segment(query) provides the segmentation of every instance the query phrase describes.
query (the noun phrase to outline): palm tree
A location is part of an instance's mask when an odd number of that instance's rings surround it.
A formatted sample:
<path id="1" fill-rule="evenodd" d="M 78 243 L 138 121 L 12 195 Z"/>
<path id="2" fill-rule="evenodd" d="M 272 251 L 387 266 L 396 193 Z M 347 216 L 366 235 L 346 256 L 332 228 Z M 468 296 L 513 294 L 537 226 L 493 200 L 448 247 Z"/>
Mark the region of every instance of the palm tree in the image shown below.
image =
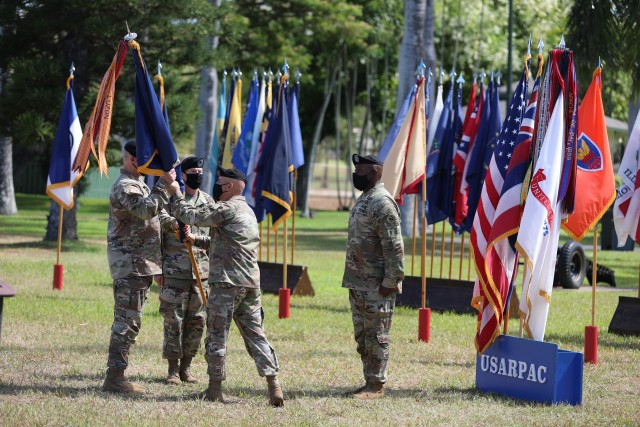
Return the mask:
<path id="1" fill-rule="evenodd" d="M 434 0 L 405 0 L 404 21 L 404 32 L 399 54 L 399 79 L 396 103 L 396 112 L 400 109 L 401 105 L 415 80 L 415 72 L 420 60 L 424 60 L 426 66 L 435 70 L 437 60 L 434 42 L 435 21 L 434 16 Z M 412 222 L 414 206 L 414 197 L 406 197 L 404 205 L 400 207 L 402 220 L 402 234 L 408 237 L 412 232 Z"/>

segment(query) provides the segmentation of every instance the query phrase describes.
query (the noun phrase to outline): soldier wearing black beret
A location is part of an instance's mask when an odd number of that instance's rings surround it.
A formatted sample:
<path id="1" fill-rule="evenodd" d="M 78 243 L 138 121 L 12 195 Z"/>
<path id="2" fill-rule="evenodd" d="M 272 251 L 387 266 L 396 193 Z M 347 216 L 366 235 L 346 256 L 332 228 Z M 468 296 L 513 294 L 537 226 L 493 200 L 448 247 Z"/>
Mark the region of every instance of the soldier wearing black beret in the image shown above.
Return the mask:
<path id="1" fill-rule="evenodd" d="M 161 285 L 160 296 L 160 312 L 164 319 L 163 358 L 168 360 L 168 374 L 166 380 L 167 384 L 178 384 L 182 382 L 197 382 L 190 370 L 192 360 L 198 352 L 206 322 L 206 308 L 202 299 L 187 249 L 176 233 L 179 227 L 177 220 L 173 216 L 173 210 L 170 205 L 159 215 L 162 229 L 162 276 L 156 276 L 155 281 Z M 212 197 L 200 189 L 203 178 L 203 158 L 195 156 L 188 156 L 181 161 L 182 176 L 185 183 L 185 202 L 196 208 L 214 203 Z M 192 245 L 192 249 L 200 276 L 206 278 L 208 274 L 209 264 L 210 232 L 209 227 L 203 227 L 184 225 L 184 241 Z M 206 281 L 202 284 L 206 294 L 208 289 Z"/>
<path id="2" fill-rule="evenodd" d="M 387 380 L 387 367 L 390 345 L 390 331 L 396 296 L 400 290 L 403 277 L 404 247 L 400 229 L 400 216 L 398 206 L 381 182 L 383 168 L 381 163 L 375 156 L 354 154 L 352 158 L 355 169 L 353 176 L 354 187 L 362 192 L 351 211 L 349 222 L 345 268 L 342 286 L 348 289 L 357 350 L 362 361 L 365 384 L 350 394 L 356 399 L 376 399 L 384 396 L 384 385 Z"/>

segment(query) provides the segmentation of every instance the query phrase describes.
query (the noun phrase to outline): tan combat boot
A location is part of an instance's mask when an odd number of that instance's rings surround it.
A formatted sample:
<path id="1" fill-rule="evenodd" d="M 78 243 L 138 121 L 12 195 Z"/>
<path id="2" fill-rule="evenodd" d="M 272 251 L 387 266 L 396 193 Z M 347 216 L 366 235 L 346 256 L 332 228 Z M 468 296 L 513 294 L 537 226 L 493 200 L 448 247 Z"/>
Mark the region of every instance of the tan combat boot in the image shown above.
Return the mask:
<path id="1" fill-rule="evenodd" d="M 369 400 L 378 399 L 384 397 L 384 385 L 381 383 L 368 383 L 366 387 L 361 391 L 352 396 L 356 399 L 365 400 Z"/>
<path id="2" fill-rule="evenodd" d="M 214 380 L 210 377 L 209 381 L 209 385 L 207 389 L 197 396 L 202 399 L 207 400 L 214 402 L 219 402 L 224 403 L 227 401 L 225 396 L 223 394 L 221 388 L 222 381 Z"/>
<path id="3" fill-rule="evenodd" d="M 166 380 L 167 384 L 179 385 L 180 383 L 179 372 L 180 368 L 178 359 L 168 359 L 168 372 Z"/>
<path id="4" fill-rule="evenodd" d="M 144 394 L 145 390 L 137 384 L 127 381 L 124 375 L 124 370 L 117 370 L 109 368 L 101 391 L 119 393 Z"/>
<path id="5" fill-rule="evenodd" d="M 190 370 L 190 366 L 193 358 L 185 356 L 181 359 L 180 364 L 180 368 L 179 375 L 181 382 L 194 383 L 198 383 L 197 379 L 191 375 Z"/>
<path id="6" fill-rule="evenodd" d="M 269 397 L 270 404 L 275 407 L 279 407 L 284 406 L 284 399 L 282 390 L 276 376 L 266 376 L 267 381 L 268 385 Z"/>
<path id="7" fill-rule="evenodd" d="M 345 396 L 352 396 L 356 394 L 360 393 L 364 390 L 369 386 L 369 383 L 367 382 L 362 386 L 354 390 L 351 390 L 345 393 Z"/>

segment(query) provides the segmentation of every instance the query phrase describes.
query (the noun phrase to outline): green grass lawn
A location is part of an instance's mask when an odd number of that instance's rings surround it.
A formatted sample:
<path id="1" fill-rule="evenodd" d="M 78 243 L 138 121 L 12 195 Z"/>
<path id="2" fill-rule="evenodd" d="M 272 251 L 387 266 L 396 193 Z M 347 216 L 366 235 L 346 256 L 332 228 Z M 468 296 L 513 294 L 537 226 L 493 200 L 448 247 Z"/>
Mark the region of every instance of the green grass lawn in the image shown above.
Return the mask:
<path id="1" fill-rule="evenodd" d="M 291 319 L 278 320 L 277 295 L 264 295 L 265 329 L 281 363 L 281 380 L 287 401 L 285 407 L 277 410 L 267 405 L 266 384 L 257 374 L 234 325 L 229 338 L 226 392 L 240 398 L 238 403 L 226 405 L 208 403 L 192 398 L 206 380 L 206 363 L 200 355 L 194 363 L 194 373 L 202 382 L 195 385 L 167 386 L 162 382 L 167 368 L 161 356 L 162 321 L 155 284 L 145 310 L 142 330 L 131 353 L 129 374 L 148 390 L 146 396 L 130 398 L 100 392 L 105 369 L 108 342 L 113 313 L 113 296 L 106 258 L 106 233 L 107 201 L 82 200 L 78 212 L 80 242 L 64 242 L 61 261 L 65 267 L 63 291 L 50 290 L 57 245 L 43 241 L 49 198 L 18 195 L 19 215 L 0 218 L 0 278 L 16 287 L 17 297 L 5 300 L 0 355 L 0 425 L 281 425 L 580 425 L 639 425 L 640 338 L 612 335 L 606 332 L 620 295 L 637 296 L 639 252 L 598 252 L 598 261 L 615 269 L 620 291 L 610 292 L 609 286 L 598 286 L 596 323 L 600 330 L 599 364 L 584 366 L 583 404 L 577 407 L 535 404 L 478 392 L 475 388 L 475 316 L 433 312 L 430 343 L 417 342 L 417 311 L 399 307 L 394 318 L 387 398 L 366 403 L 343 397 L 343 393 L 362 384 L 360 360 L 355 350 L 347 294 L 340 286 L 344 263 L 347 214 L 343 212 L 318 212 L 316 219 L 296 219 L 296 264 L 306 264 L 317 296 L 291 298 Z M 582 352 L 584 328 L 591 320 L 591 293 L 587 285 L 580 292 L 555 288 L 545 338 L 565 349 Z M 411 241 L 407 240 L 406 273 L 411 274 Z M 449 270 L 448 233 L 443 268 L 446 277 Z M 434 261 L 434 276 L 440 273 L 439 248 Z M 459 244 L 452 269 L 457 278 Z M 517 321 L 511 320 L 510 333 L 517 333 Z M 466 254 L 462 270 L 466 278 Z M 419 258 L 414 269 L 419 274 Z"/>

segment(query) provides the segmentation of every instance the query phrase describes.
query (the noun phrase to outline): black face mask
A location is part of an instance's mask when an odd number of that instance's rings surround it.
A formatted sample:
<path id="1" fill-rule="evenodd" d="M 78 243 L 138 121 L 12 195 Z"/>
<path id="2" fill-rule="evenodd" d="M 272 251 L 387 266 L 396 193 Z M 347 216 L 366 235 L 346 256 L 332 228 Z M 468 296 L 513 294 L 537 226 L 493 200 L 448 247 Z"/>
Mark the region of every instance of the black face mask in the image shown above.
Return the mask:
<path id="1" fill-rule="evenodd" d="M 219 201 L 222 194 L 223 194 L 222 185 L 218 183 L 216 183 L 213 187 L 212 195 L 215 201 Z"/>
<path id="2" fill-rule="evenodd" d="M 186 180 L 186 185 L 193 189 L 199 189 L 202 183 L 203 179 L 203 174 L 201 173 L 188 173 L 190 174 L 186 174 L 187 179 Z"/>
<path id="3" fill-rule="evenodd" d="M 366 175 L 359 175 L 355 173 L 352 174 L 353 184 L 354 186 L 357 190 L 364 191 L 364 189 L 368 187 L 371 181 L 369 177 Z"/>

